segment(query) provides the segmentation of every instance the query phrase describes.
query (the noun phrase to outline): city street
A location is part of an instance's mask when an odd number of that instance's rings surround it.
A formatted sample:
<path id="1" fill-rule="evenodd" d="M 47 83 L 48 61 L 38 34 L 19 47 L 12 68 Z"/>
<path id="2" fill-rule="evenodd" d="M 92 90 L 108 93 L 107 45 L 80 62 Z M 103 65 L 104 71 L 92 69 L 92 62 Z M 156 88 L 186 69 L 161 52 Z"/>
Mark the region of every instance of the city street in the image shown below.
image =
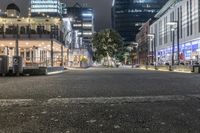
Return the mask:
<path id="1" fill-rule="evenodd" d="M 47 76 L 33 77 L 0 77 L 0 133 L 86 133 L 149 133 L 198 133 L 200 130 L 200 83 L 199 81 L 200 75 L 196 74 L 188 74 L 164 72 L 150 71 L 126 68 L 122 69 L 114 69 L 93 68 L 85 70 L 69 70 L 61 74 Z"/>

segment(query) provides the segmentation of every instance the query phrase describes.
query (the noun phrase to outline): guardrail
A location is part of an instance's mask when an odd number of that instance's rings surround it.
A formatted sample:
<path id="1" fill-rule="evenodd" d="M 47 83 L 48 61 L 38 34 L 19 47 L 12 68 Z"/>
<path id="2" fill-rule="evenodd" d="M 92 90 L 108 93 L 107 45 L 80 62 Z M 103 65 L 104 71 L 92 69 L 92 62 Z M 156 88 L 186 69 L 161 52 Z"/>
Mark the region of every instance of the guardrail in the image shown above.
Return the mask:
<path id="1" fill-rule="evenodd" d="M 25 34 L 20 34 L 18 39 L 21 40 L 30 39 L 28 40 L 41 39 L 51 39 L 51 35 L 49 34 L 29 34 L 31 35 Z M 3 34 L 5 35 L 0 35 L 0 39 L 8 39 L 6 40 L 16 39 L 16 35 L 14 34 Z M 62 36 L 53 36 L 52 38 L 60 42 L 62 42 L 63 39 Z"/>

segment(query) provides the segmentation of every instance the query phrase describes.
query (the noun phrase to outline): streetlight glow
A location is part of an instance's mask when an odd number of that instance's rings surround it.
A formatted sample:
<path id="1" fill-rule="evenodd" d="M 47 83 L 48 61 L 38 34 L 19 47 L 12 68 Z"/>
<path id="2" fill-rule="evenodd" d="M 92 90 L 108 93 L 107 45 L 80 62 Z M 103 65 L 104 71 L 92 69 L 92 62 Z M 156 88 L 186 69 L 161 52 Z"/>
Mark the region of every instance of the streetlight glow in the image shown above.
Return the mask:
<path id="1" fill-rule="evenodd" d="M 177 21 L 172 21 L 167 23 L 167 25 L 172 26 L 173 26 L 171 29 L 173 36 L 172 52 L 172 67 L 174 64 L 174 56 L 173 58 L 174 54 L 174 49 L 175 45 L 174 47 L 175 43 L 174 45 L 175 41 L 174 43 L 175 39 L 174 41 L 175 35 L 175 33 L 174 32 L 176 28 L 177 32 L 177 50 L 178 48 L 177 52 L 178 64 L 179 66 L 180 60 L 180 54 L 179 56 L 180 52 L 179 39 L 179 20 Z"/>
<path id="2" fill-rule="evenodd" d="M 154 38 L 155 36 L 155 34 L 148 34 L 148 37 L 150 37 Z"/>

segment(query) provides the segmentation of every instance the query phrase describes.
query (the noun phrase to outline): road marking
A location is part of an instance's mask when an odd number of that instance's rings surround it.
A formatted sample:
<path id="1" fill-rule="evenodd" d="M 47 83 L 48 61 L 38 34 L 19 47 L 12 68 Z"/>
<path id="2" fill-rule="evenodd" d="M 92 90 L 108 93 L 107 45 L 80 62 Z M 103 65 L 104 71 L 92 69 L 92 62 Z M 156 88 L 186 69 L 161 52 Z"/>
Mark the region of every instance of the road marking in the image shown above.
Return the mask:
<path id="1" fill-rule="evenodd" d="M 63 70 L 61 71 L 49 72 L 48 71 L 47 75 L 51 75 L 63 73 L 66 71 Z"/>
<path id="2" fill-rule="evenodd" d="M 194 95 L 189 95 L 187 96 L 195 98 L 200 99 L 200 94 L 192 94 Z"/>
<path id="3" fill-rule="evenodd" d="M 47 103 L 47 104 L 51 105 L 58 104 L 87 104 L 91 103 L 98 104 L 104 104 L 109 103 L 107 104 L 124 103 L 135 103 L 150 102 L 154 102 L 175 101 L 182 101 L 188 99 L 188 97 L 176 95 L 171 95 L 173 96 L 147 96 L 129 97 L 100 97 L 82 98 L 53 98 L 48 100 Z"/>
<path id="4" fill-rule="evenodd" d="M 172 72 L 177 73 L 182 73 L 191 74 L 193 72 L 189 71 L 181 71 L 177 70 L 171 71 L 162 69 L 156 70 L 153 68 L 147 68 L 149 69 L 144 68 L 140 68 L 137 70 L 142 70 L 151 71 L 155 71 L 160 72 L 158 71 L 163 72 L 169 72 L 174 73 Z"/>
<path id="5" fill-rule="evenodd" d="M 33 99 L 0 99 L 0 107 L 15 106 L 26 106 L 33 105 L 34 101 Z"/>
<path id="6" fill-rule="evenodd" d="M 156 96 L 142 96 L 124 97 L 97 97 L 79 98 L 54 98 L 48 99 L 46 102 L 45 100 L 38 103 L 37 102 L 36 100 L 32 99 L 0 99 L 0 107 L 18 106 L 22 107 L 26 106 L 39 105 L 47 105 L 52 106 L 56 105 L 75 104 L 112 104 L 131 103 L 149 103 L 158 102 L 177 101 L 184 101 L 194 99 L 200 99 L 200 95 L 194 95 L 190 94 L 192 95 L 185 95 L 187 96 L 179 95 L 174 95 Z"/>

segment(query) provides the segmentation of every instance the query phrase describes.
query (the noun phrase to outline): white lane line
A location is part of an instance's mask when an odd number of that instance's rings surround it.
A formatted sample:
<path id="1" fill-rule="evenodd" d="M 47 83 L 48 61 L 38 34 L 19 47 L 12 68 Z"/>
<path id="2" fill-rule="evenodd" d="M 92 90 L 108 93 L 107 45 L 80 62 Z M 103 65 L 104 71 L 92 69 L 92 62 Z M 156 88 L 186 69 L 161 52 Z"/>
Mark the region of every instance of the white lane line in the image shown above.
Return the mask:
<path id="1" fill-rule="evenodd" d="M 15 106 L 26 106 L 33 105 L 34 101 L 33 99 L 0 99 L 0 107 Z"/>
<path id="2" fill-rule="evenodd" d="M 174 96 L 148 96 L 130 97 L 101 97 L 83 98 L 53 98 L 48 100 L 47 103 L 47 104 L 51 105 L 58 104 L 81 104 L 96 103 L 102 104 L 109 103 L 107 104 L 121 103 L 133 103 L 150 102 L 154 102 L 175 101 L 180 101 L 187 100 L 188 98 L 188 97 L 176 95 L 172 95 Z"/>
<path id="3" fill-rule="evenodd" d="M 187 95 L 190 97 L 196 98 L 200 99 L 200 94 L 195 94 L 191 95 Z"/>
<path id="4" fill-rule="evenodd" d="M 54 105 L 73 104 L 111 104 L 130 103 L 142 103 L 146 102 L 147 103 L 154 102 L 158 102 L 177 101 L 183 101 L 200 98 L 200 95 L 196 94 L 198 95 L 188 95 L 184 96 L 180 95 L 175 95 L 157 96 L 142 96 L 124 97 L 97 97 L 79 98 L 55 98 L 49 99 L 40 103 L 37 103 L 37 101 L 33 99 L 0 99 L 0 107 L 18 106 L 23 107 L 23 106 L 42 105 L 48 105 L 52 106 Z"/>
<path id="5" fill-rule="evenodd" d="M 47 75 L 51 75 L 58 74 L 66 72 L 64 70 L 62 71 L 58 71 L 52 72 L 48 72 Z"/>

